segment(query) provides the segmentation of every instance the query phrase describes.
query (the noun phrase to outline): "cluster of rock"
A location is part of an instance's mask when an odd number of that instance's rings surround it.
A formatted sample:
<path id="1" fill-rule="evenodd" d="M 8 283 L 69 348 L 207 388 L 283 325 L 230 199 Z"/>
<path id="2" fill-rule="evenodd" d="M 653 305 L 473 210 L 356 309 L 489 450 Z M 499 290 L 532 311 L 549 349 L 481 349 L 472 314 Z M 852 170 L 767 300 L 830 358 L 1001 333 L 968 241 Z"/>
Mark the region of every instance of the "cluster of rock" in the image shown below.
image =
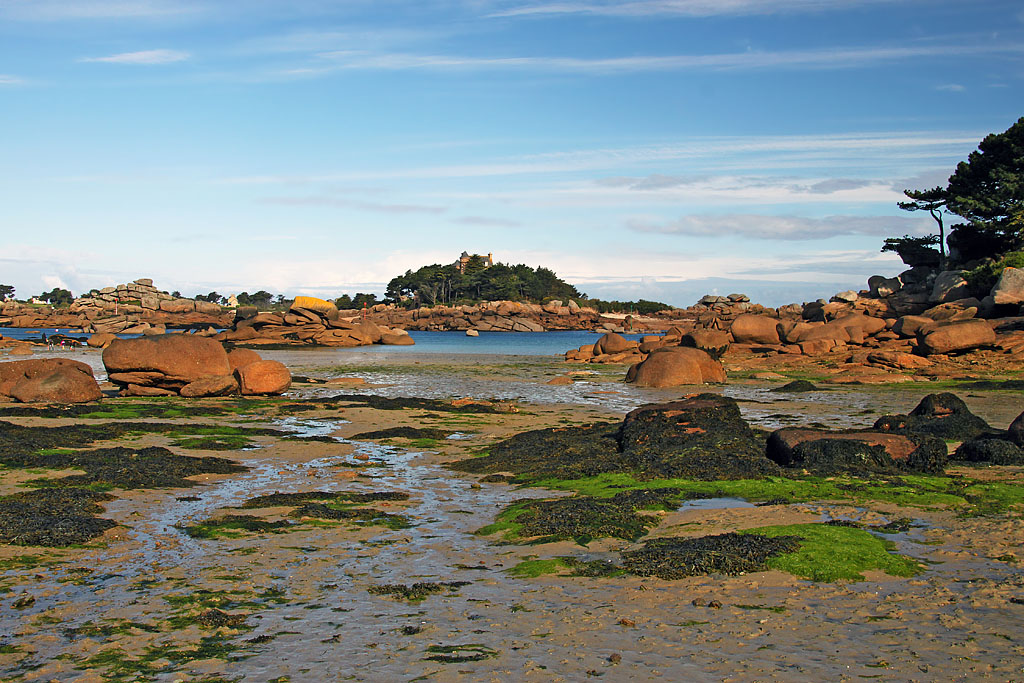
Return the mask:
<path id="1" fill-rule="evenodd" d="M 531 479 L 560 478 L 570 479 L 607 473 L 633 473 L 640 478 L 683 478 L 700 480 L 759 479 L 772 476 L 858 474 L 942 473 L 949 459 L 945 440 L 949 434 L 971 434 L 948 429 L 955 422 L 980 421 L 990 441 L 998 440 L 1017 449 L 1024 441 L 1024 413 L 1006 431 L 994 430 L 968 411 L 956 396 L 944 394 L 926 396 L 912 414 L 917 420 L 900 428 L 886 428 L 885 424 L 900 423 L 901 416 L 885 416 L 872 429 L 852 430 L 800 429 L 786 428 L 774 431 L 766 440 L 758 436 L 742 416 L 735 399 L 715 394 L 702 394 L 677 401 L 642 406 L 628 413 L 620 425 L 604 423 L 543 429 L 520 433 L 491 447 L 487 455 L 455 463 L 453 469 L 481 474 L 504 472 Z M 963 419 L 950 421 L 953 409 Z M 970 440 L 955 455 L 959 457 Z M 1011 452 L 1000 447 L 999 454 Z"/>
<path id="2" fill-rule="evenodd" d="M 103 396 L 90 366 L 84 363 L 67 358 L 22 360 L 0 363 L 0 396 L 25 403 L 40 402 L 80 403 L 98 400 Z"/>
<path id="3" fill-rule="evenodd" d="M 705 351 L 715 360 L 727 352 L 816 356 L 853 353 L 862 364 L 887 370 L 919 370 L 933 366 L 936 359 L 983 349 L 1024 359 L 1024 316 L 1018 315 L 1024 302 L 1024 271 L 1008 267 L 984 303 L 974 298 L 959 298 L 967 284 L 959 271 L 922 276 L 916 267 L 896 278 L 870 278 L 871 291 L 839 293 L 829 301 L 822 300 L 774 309 L 754 308 L 740 295 L 704 297 L 698 305 L 704 309 L 699 315 L 677 322 L 663 335 L 648 335 L 636 342 L 608 334 L 596 343 L 567 351 L 564 358 L 571 362 L 626 363 L 633 365 L 626 378 L 650 386 L 699 383 L 692 369 L 681 370 L 684 356 L 650 358 L 654 353 L 676 352 L 687 347 Z M 920 276 L 928 286 L 904 284 Z M 646 373 L 670 365 L 672 370 L 659 370 L 654 379 Z M 637 364 L 650 362 L 643 373 Z"/>
<path id="4" fill-rule="evenodd" d="M 291 386 L 291 375 L 287 368 L 277 361 L 263 360 L 256 352 L 245 349 L 236 349 L 228 353 L 222 344 L 213 339 L 188 335 L 173 334 L 114 340 L 102 353 L 109 381 L 120 387 L 122 396 L 161 396 L 206 397 L 211 396 L 281 394 Z"/>
<path id="5" fill-rule="evenodd" d="M 158 290 L 149 278 L 141 278 L 130 283 L 106 287 L 75 299 L 68 308 L 37 307 L 15 302 L 5 302 L 0 309 L 0 326 L 27 328 L 79 329 L 86 333 L 140 334 L 150 330 L 162 331 L 166 326 L 199 328 L 204 327 L 223 328 L 230 324 L 233 314 L 212 303 L 176 297 Z"/>
<path id="6" fill-rule="evenodd" d="M 369 320 L 361 320 L 359 316 L 343 317 L 334 304 L 318 298 L 301 296 L 296 298 L 286 314 L 259 312 L 254 308 L 238 308 L 235 322 L 231 329 L 216 335 L 214 339 L 239 345 L 312 345 L 336 347 L 355 347 L 374 344 L 397 345 L 411 345 L 415 342 L 404 329 L 379 325 Z"/>
<path id="7" fill-rule="evenodd" d="M 726 376 L 724 368 L 718 359 L 728 345 L 728 334 L 717 330 L 697 330 L 685 332 L 678 328 L 673 328 L 663 336 L 651 335 L 645 336 L 639 341 L 629 340 L 616 333 L 606 333 L 596 342 L 566 352 L 565 357 L 569 362 L 631 363 L 625 380 L 641 386 L 657 387 L 726 382 Z"/>
<path id="8" fill-rule="evenodd" d="M 369 317 L 380 324 L 392 325 L 411 330 L 429 331 L 479 331 L 535 332 L 558 330 L 596 329 L 604 324 L 615 325 L 612 320 L 603 320 L 597 311 L 588 307 L 582 307 L 574 300 L 560 301 L 555 300 L 542 305 L 512 301 L 498 301 L 469 305 L 424 307 L 408 310 L 389 305 L 378 305 L 369 310 Z M 343 315 L 354 315 L 357 311 L 342 311 Z"/>

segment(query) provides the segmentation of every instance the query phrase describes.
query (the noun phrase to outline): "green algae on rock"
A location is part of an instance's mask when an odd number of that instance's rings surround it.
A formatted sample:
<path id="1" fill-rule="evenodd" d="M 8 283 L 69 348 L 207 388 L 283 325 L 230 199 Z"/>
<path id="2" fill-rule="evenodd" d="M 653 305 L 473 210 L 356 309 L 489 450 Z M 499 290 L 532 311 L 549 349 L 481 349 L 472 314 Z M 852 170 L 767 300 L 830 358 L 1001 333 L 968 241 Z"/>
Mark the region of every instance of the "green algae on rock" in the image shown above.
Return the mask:
<path id="1" fill-rule="evenodd" d="M 802 541 L 796 535 L 771 537 L 754 533 L 728 533 L 716 535 L 690 538 L 657 538 L 649 540 L 639 549 L 623 553 L 623 565 L 627 572 L 640 576 L 654 576 L 668 580 L 713 573 L 734 575 L 767 570 L 769 558 L 799 550 Z"/>
<path id="2" fill-rule="evenodd" d="M 673 489 L 655 490 L 631 490 L 622 492 L 610 498 L 597 498 L 586 496 L 576 496 L 551 500 L 530 500 L 514 503 L 499 514 L 496 523 L 476 531 L 480 536 L 503 531 L 505 540 L 535 543 L 544 543 L 571 539 L 582 546 L 597 538 L 611 537 L 634 541 L 645 535 L 659 521 L 656 517 L 640 514 L 638 510 L 669 509 L 677 507 L 682 494 Z"/>
<path id="3" fill-rule="evenodd" d="M 460 471 L 483 474 L 511 472 L 523 483 L 549 478 L 571 479 L 613 472 L 627 472 L 640 479 L 683 477 L 704 480 L 720 480 L 754 478 L 781 474 L 781 470 L 764 456 L 764 441 L 741 417 L 735 400 L 713 394 L 704 394 L 681 401 L 643 406 L 629 413 L 621 425 L 602 423 L 573 427 L 542 429 L 521 433 L 491 447 L 488 455 L 455 463 L 450 467 Z"/>

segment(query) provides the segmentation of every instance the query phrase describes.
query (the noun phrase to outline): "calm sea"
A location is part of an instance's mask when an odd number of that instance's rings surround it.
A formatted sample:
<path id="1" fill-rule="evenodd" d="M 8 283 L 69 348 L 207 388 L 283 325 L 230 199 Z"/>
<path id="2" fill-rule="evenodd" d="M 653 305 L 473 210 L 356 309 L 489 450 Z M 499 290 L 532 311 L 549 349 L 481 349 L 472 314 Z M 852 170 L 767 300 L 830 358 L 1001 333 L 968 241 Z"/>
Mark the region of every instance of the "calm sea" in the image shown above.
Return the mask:
<path id="1" fill-rule="evenodd" d="M 417 344 L 410 346 L 372 346 L 358 348 L 363 352 L 464 354 L 505 355 L 528 355 L 532 356 L 561 355 L 569 349 L 596 342 L 602 335 L 598 333 L 583 331 L 557 331 L 533 333 L 501 332 L 481 332 L 479 337 L 470 337 L 461 332 L 413 331 L 409 333 Z M 0 335 L 14 339 L 39 340 L 42 333 L 53 334 L 56 330 L 49 328 L 0 328 Z M 87 338 L 88 335 L 60 330 L 70 336 Z M 643 335 L 626 334 L 627 339 L 639 340 Z M 135 337 L 140 335 L 118 335 L 123 338 Z"/>

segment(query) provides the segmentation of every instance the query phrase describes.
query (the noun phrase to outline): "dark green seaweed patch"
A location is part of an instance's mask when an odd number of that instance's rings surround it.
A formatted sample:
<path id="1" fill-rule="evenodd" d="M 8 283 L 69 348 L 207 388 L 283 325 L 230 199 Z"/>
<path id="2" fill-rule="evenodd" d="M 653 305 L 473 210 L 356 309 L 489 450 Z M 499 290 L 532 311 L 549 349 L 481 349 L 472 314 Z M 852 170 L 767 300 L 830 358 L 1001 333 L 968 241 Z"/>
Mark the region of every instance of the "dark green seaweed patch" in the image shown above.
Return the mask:
<path id="1" fill-rule="evenodd" d="M 649 540 L 639 549 L 623 553 L 624 568 L 630 573 L 641 576 L 654 576 L 668 580 L 713 573 L 732 575 L 768 570 L 767 561 L 772 557 L 798 551 L 801 546 L 801 539 L 796 536 L 780 536 L 772 537 L 756 534 L 727 533 L 718 535 L 690 538 L 659 538 Z"/>
<path id="2" fill-rule="evenodd" d="M 293 524 L 287 521 L 267 521 L 254 516 L 246 515 L 226 515 L 222 517 L 209 519 L 195 525 L 177 527 L 192 538 L 210 540 L 224 537 L 233 538 L 240 536 L 240 532 L 257 533 L 280 533 L 289 529 Z"/>
<path id="3" fill-rule="evenodd" d="M 360 522 L 396 529 L 410 528 L 411 524 L 406 517 L 383 512 L 372 508 L 331 506 L 321 503 L 311 502 L 298 507 L 290 515 L 297 518 L 310 517 L 318 519 Z"/>
<path id="4" fill-rule="evenodd" d="M 811 392 L 816 391 L 824 391 L 825 389 L 818 387 L 809 381 L 800 379 L 801 380 L 795 380 L 779 387 L 771 389 L 772 392 L 795 393 Z"/>
<path id="5" fill-rule="evenodd" d="M 348 439 L 355 440 L 375 440 L 393 438 L 442 440 L 447 439 L 453 432 L 449 430 L 445 430 L 433 428 L 417 428 L 405 426 L 397 427 L 373 431 L 368 431 L 353 435 Z"/>
<path id="6" fill-rule="evenodd" d="M 466 413 L 486 413 L 491 414 L 500 412 L 495 406 L 475 403 L 457 406 L 443 400 L 408 397 L 389 398 L 372 395 L 350 394 L 340 394 L 327 399 L 311 399 L 311 401 L 325 405 L 335 405 L 340 403 L 352 405 L 361 405 L 380 410 L 392 410 L 415 409 L 443 412 Z"/>
<path id="7" fill-rule="evenodd" d="M 616 437 L 620 425 L 609 423 L 596 423 L 589 425 L 532 430 L 515 435 L 491 447 L 487 455 L 453 463 L 450 467 L 454 470 L 478 474 L 514 473 L 521 481 L 549 478 L 574 479 L 629 469 L 625 457 L 619 452 Z"/>
<path id="8" fill-rule="evenodd" d="M 118 525 L 113 520 L 98 518 L 95 514 L 103 511 L 98 503 L 114 499 L 110 495 L 84 489 L 64 488 L 21 492 L 0 498 L 0 542 L 17 545 L 60 547 L 84 543 L 103 534 L 108 529 Z"/>
<path id="9" fill-rule="evenodd" d="M 287 493 L 276 493 L 252 498 L 244 502 L 241 508 L 250 509 L 283 506 L 294 506 L 313 501 L 344 501 L 352 503 L 370 503 L 378 501 L 404 501 L 409 499 L 409 493 L 392 491 L 380 492 L 336 492 L 315 491 L 311 492 Z"/>
<path id="10" fill-rule="evenodd" d="M 459 663 L 479 661 L 497 657 L 499 652 L 487 646 L 473 643 L 475 644 L 431 645 L 425 649 L 429 656 L 424 657 L 425 660 L 443 663 Z"/>
<path id="11" fill-rule="evenodd" d="M 598 498 L 586 496 L 575 496 L 550 500 L 528 500 L 515 503 L 500 513 L 496 524 L 479 530 L 480 535 L 504 530 L 507 541 L 529 539 L 533 543 L 544 543 L 570 539 L 582 546 L 597 538 L 611 537 L 634 541 L 643 536 L 660 521 L 656 517 L 640 514 L 639 509 L 673 509 L 677 507 L 682 496 L 676 489 L 625 490 L 609 498 Z"/>
<path id="12" fill-rule="evenodd" d="M 431 595 L 445 592 L 454 593 L 460 588 L 473 583 L 466 581 L 451 581 L 449 582 L 419 582 L 408 585 L 402 584 L 382 584 L 370 586 L 367 590 L 372 594 L 389 596 L 413 603 L 421 602 Z"/>
<path id="13" fill-rule="evenodd" d="M 17 467 L 62 470 L 72 469 L 83 470 L 84 474 L 44 480 L 33 480 L 32 485 L 63 487 L 104 485 L 123 489 L 172 488 L 190 487 L 196 483 L 185 478 L 201 474 L 232 474 L 249 469 L 225 458 L 181 456 L 161 447 L 135 449 L 123 447 L 78 451 L 43 451 L 15 456 L 0 454 L 0 462 Z"/>

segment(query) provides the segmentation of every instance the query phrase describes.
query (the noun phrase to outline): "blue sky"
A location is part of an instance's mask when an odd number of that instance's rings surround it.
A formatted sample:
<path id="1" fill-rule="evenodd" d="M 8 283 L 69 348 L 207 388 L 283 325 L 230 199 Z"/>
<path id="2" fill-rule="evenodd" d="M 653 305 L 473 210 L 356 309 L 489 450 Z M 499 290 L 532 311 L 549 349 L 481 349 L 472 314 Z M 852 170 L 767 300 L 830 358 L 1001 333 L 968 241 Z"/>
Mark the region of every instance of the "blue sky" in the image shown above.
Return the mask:
<path id="1" fill-rule="evenodd" d="M 25 297 L 60 285 L 77 293 L 142 277 L 186 294 L 264 290 L 331 297 L 363 290 L 381 293 L 390 277 L 424 264 L 452 262 L 461 251 L 493 253 L 497 261 L 549 267 L 593 297 L 655 299 L 686 306 L 707 292 L 742 292 L 773 306 L 864 287 L 867 276 L 902 271 L 898 258 L 878 252 L 884 237 L 928 232 L 931 218 L 897 210 L 902 189 L 939 185 L 986 133 L 1003 131 L 1024 114 L 1024 11 L 1019 1 L 907 0 L 244 0 L 0 0 L 0 280 Z"/>

